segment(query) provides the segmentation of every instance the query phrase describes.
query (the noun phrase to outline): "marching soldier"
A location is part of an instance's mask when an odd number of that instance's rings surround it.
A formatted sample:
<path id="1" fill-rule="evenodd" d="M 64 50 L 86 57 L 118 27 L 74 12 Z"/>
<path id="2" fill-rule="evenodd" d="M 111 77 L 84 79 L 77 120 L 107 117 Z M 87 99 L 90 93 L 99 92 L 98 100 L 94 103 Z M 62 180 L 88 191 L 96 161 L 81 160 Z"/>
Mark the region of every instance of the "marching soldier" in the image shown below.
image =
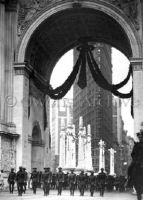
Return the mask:
<path id="1" fill-rule="evenodd" d="M 33 168 L 33 172 L 31 174 L 30 180 L 32 180 L 32 184 L 33 194 L 36 194 L 37 185 L 38 183 L 38 176 L 39 178 L 38 174 L 39 175 L 37 171 L 37 168 Z"/>
<path id="2" fill-rule="evenodd" d="M 11 168 L 11 172 L 10 172 L 8 177 L 9 191 L 11 193 L 13 193 L 14 189 L 14 186 L 16 177 L 16 173 L 14 172 L 14 168 Z"/>
<path id="3" fill-rule="evenodd" d="M 28 173 L 26 172 L 26 168 L 23 168 L 24 173 L 25 175 L 24 184 L 24 188 L 23 189 L 25 194 L 26 190 L 27 183 L 28 177 Z"/>
<path id="4" fill-rule="evenodd" d="M 68 181 L 69 185 L 70 193 L 71 196 L 74 196 L 75 187 L 76 179 L 76 174 L 74 173 L 74 169 L 71 169 L 71 172 L 68 177 Z"/>
<path id="5" fill-rule="evenodd" d="M 52 174 L 49 167 L 48 168 L 44 168 L 45 171 L 42 176 L 43 185 L 44 195 L 45 196 L 49 195 L 51 180 L 52 182 Z"/>
<path id="6" fill-rule="evenodd" d="M 52 189 L 55 189 L 56 187 L 56 174 L 53 173 L 52 176 L 52 181 L 51 185 Z"/>
<path id="7" fill-rule="evenodd" d="M 19 170 L 16 175 L 17 186 L 18 192 L 18 196 L 22 196 L 24 184 L 25 176 L 24 172 L 22 167 L 20 165 Z"/>
<path id="8" fill-rule="evenodd" d="M 86 184 L 85 181 L 86 183 L 86 178 L 84 174 L 84 170 L 82 170 L 78 177 L 78 185 L 80 193 L 80 196 L 84 196 L 85 184 Z"/>
<path id="9" fill-rule="evenodd" d="M 96 177 L 94 175 L 94 171 L 92 171 L 90 176 L 89 177 L 89 181 L 88 179 L 89 183 L 90 191 L 91 196 L 93 196 L 95 188 L 96 181 Z"/>
<path id="10" fill-rule="evenodd" d="M 101 168 L 101 172 L 99 173 L 97 177 L 99 186 L 100 196 L 104 196 L 105 185 L 106 181 L 106 173 L 105 175 L 104 170 L 105 169 Z"/>
<path id="11" fill-rule="evenodd" d="M 58 195 L 61 195 L 62 191 L 62 189 L 64 181 L 64 174 L 61 167 L 59 167 L 58 170 L 59 170 L 56 176 L 57 186 L 58 191 Z"/>

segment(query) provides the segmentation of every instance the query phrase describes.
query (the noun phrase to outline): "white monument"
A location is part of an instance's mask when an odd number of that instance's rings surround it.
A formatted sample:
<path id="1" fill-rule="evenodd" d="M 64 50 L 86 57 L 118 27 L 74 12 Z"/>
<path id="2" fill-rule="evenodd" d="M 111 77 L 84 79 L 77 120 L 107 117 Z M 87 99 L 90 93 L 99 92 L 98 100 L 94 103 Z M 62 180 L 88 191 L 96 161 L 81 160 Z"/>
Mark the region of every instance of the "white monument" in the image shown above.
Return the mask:
<path id="1" fill-rule="evenodd" d="M 75 126 L 73 125 L 71 125 L 67 127 L 66 134 L 66 159 L 65 168 L 75 168 L 76 166 L 76 159 L 75 144 L 75 139 L 74 141 L 75 135 Z"/>
<path id="2" fill-rule="evenodd" d="M 85 151 L 86 135 L 86 130 L 84 126 L 83 128 L 83 120 L 81 116 L 80 115 L 79 122 L 79 126 L 78 141 L 78 164 L 77 169 L 85 169 Z"/>
<path id="3" fill-rule="evenodd" d="M 99 173 L 101 170 L 101 168 L 103 168 L 105 172 L 105 144 L 103 140 L 101 139 L 99 143 Z"/>
<path id="4" fill-rule="evenodd" d="M 115 165 L 113 164 L 115 164 L 114 159 L 114 154 L 117 152 L 112 148 L 109 149 L 110 155 L 110 171 L 109 175 L 113 175 L 114 177 L 115 173 L 114 168 Z"/>
<path id="5" fill-rule="evenodd" d="M 85 126 L 82 131 L 79 132 L 78 143 L 78 164 L 77 168 L 80 169 L 85 169 L 85 142 L 86 144 L 85 135 L 86 135 Z"/>
<path id="6" fill-rule="evenodd" d="M 87 130 L 86 142 L 85 149 L 85 169 L 90 171 L 93 170 L 92 162 L 91 147 L 91 125 L 89 124 L 88 123 Z"/>

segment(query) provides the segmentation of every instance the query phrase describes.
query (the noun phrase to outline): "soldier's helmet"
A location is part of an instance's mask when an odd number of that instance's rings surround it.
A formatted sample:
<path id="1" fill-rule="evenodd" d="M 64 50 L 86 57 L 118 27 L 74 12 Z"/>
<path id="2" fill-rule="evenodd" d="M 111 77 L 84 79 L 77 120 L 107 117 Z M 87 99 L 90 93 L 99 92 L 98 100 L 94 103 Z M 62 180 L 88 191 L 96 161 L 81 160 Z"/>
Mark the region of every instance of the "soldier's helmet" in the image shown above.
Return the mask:
<path id="1" fill-rule="evenodd" d="M 101 171 L 104 171 L 104 168 L 101 168 Z"/>
<path id="2" fill-rule="evenodd" d="M 22 170 L 24 168 L 21 166 L 19 166 L 19 170 Z"/>
<path id="3" fill-rule="evenodd" d="M 60 170 L 63 168 L 61 167 L 57 168 Z"/>
<path id="4" fill-rule="evenodd" d="M 45 167 L 44 170 L 50 170 L 50 167 Z"/>
<path id="5" fill-rule="evenodd" d="M 142 136 L 143 138 L 143 129 L 141 129 L 139 130 L 141 131 L 136 133 L 137 137 L 141 137 Z"/>
<path id="6" fill-rule="evenodd" d="M 35 171 L 38 169 L 35 167 L 32 169 Z"/>

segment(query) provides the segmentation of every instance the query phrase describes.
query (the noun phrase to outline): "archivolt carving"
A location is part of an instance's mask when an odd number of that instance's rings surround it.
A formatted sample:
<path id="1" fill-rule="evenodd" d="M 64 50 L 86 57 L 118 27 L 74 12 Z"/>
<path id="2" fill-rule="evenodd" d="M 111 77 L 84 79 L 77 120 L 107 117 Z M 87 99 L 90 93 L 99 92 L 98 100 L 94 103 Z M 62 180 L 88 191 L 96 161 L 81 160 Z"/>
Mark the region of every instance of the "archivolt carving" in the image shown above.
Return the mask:
<path id="1" fill-rule="evenodd" d="M 34 19 L 37 15 L 43 9 L 45 10 L 46 7 L 50 5 L 52 6 L 55 2 L 61 2 L 64 0 L 21 0 L 20 3 L 18 15 L 18 35 L 21 35 L 22 32 L 30 21 Z M 137 20 L 138 14 L 138 5 L 137 0 L 105 0 L 106 3 L 107 1 L 120 9 L 127 15 L 134 24 L 137 30 L 139 29 L 138 18 Z M 77 2 L 81 3 L 85 0 L 80 0 Z M 76 0 L 73 0 L 73 4 L 75 1 Z M 64 2 L 66 2 L 65 0 Z M 103 3 L 103 0 L 102 1 Z"/>
<path id="2" fill-rule="evenodd" d="M 130 20 L 134 23 L 137 30 L 139 29 L 138 16 L 138 4 L 137 0 L 107 0 L 109 1 L 118 7 L 122 10 L 124 11 L 128 18 L 130 18 Z"/>

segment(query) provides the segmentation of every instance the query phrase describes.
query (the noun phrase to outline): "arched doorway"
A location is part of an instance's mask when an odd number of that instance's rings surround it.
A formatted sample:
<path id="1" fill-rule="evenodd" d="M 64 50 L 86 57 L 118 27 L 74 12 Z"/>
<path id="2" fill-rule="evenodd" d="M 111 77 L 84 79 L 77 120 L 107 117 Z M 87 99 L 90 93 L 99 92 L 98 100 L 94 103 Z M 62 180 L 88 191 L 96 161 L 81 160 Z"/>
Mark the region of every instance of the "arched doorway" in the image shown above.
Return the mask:
<path id="1" fill-rule="evenodd" d="M 35 167 L 39 170 L 42 170 L 43 168 L 43 157 L 40 155 L 43 155 L 43 144 L 42 140 L 40 127 L 38 123 L 38 122 L 34 124 L 32 132 L 32 136 L 31 149 L 31 169 Z"/>
<path id="2" fill-rule="evenodd" d="M 102 42 L 110 45 L 116 48 L 122 52 L 131 60 L 134 58 L 135 62 L 134 61 L 135 68 L 139 66 L 139 70 L 142 66 L 140 58 L 142 56 L 141 43 L 138 32 L 137 31 L 133 24 L 123 12 L 115 6 L 105 2 L 96 1 L 90 0 L 92 1 L 84 1 L 78 4 L 72 2 L 74 1 L 60 1 L 55 4 L 54 7 L 47 6 L 40 15 L 38 14 L 36 18 L 32 21 L 28 25 L 23 34 L 19 43 L 16 54 L 16 62 L 20 63 L 24 63 L 24 65 L 31 73 L 34 68 L 36 78 L 42 80 L 43 84 L 39 84 L 40 90 L 44 92 L 43 90 L 46 86 L 44 83 L 45 80 L 49 81 L 51 74 L 55 64 L 62 55 L 70 49 L 76 47 L 79 43 L 81 38 L 88 38 L 89 41 L 94 42 Z M 135 131 L 139 130 L 140 124 L 142 113 L 140 115 L 141 109 L 136 107 L 134 109 L 135 127 Z M 135 71 L 135 77 L 136 81 L 133 87 L 136 89 L 139 82 L 138 75 Z M 135 91 L 135 95 L 139 100 L 140 93 L 140 89 Z M 26 65 L 24 62 L 26 61 Z"/>

